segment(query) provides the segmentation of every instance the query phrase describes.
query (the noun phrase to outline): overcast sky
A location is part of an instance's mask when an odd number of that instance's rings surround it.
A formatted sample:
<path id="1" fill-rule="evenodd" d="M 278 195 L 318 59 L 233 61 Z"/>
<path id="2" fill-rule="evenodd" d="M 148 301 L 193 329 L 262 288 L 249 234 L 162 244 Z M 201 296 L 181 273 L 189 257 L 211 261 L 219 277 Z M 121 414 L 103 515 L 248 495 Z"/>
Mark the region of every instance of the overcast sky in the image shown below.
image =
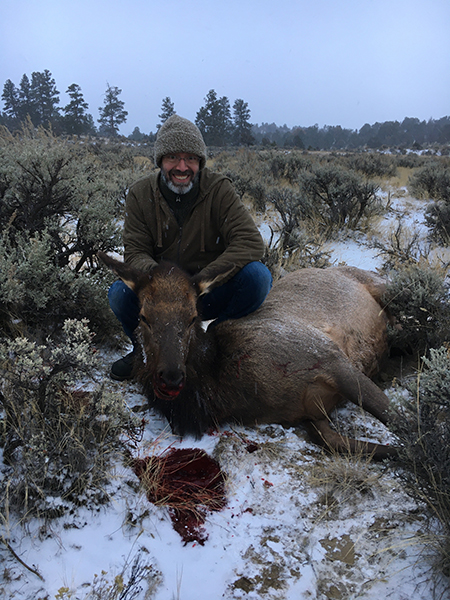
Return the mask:
<path id="1" fill-rule="evenodd" d="M 127 136 L 137 125 L 144 134 L 156 130 L 163 98 L 169 95 L 178 114 L 194 120 L 210 88 L 229 99 L 231 106 L 238 97 L 249 103 L 252 123 L 274 122 L 278 125 L 338 125 L 357 130 L 365 124 L 414 117 L 424 120 L 450 115 L 450 0 L 72 0 L 0 0 L 0 86 L 9 78 L 19 87 L 21 75 L 49 69 L 61 94 L 60 106 L 67 104 L 66 88 L 73 83 L 79 84 L 96 122 L 107 84 L 119 87 L 129 118 L 120 131 Z"/>

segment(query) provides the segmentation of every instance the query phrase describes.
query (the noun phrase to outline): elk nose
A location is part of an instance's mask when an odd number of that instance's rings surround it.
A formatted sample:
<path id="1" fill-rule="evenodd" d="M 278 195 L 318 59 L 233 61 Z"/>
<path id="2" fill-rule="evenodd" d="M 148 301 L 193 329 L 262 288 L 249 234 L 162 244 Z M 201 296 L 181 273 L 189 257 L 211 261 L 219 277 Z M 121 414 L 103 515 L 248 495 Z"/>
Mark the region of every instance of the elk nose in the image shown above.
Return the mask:
<path id="1" fill-rule="evenodd" d="M 159 372 L 159 378 L 162 383 L 168 387 L 173 388 L 183 387 L 182 386 L 184 382 L 184 373 L 180 370 L 163 370 Z"/>

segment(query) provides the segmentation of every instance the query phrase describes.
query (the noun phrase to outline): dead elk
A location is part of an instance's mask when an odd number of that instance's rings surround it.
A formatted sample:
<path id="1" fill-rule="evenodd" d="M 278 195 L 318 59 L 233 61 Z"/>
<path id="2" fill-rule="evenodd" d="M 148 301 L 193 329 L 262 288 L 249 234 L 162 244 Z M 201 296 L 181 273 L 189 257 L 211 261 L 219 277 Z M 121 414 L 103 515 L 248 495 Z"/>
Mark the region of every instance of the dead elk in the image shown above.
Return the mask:
<path id="1" fill-rule="evenodd" d="M 343 437 L 329 426 L 329 414 L 340 401 L 346 399 L 363 408 L 386 425 L 389 417 L 389 400 L 369 377 L 377 371 L 379 361 L 386 349 L 386 316 L 379 302 L 385 285 L 376 274 L 351 267 L 312 268 L 295 271 L 276 282 L 262 307 L 247 317 L 226 321 L 204 331 L 197 308 L 198 297 L 211 289 L 215 281 L 205 281 L 198 277 L 191 278 L 174 265 L 162 264 L 149 273 L 143 273 L 102 253 L 100 257 L 138 296 L 141 308 L 138 336 L 142 351 L 136 366 L 136 376 L 152 406 L 165 415 L 175 433 L 200 435 L 209 429 L 227 422 L 237 422 L 243 424 L 276 423 L 292 427 L 304 421 L 316 441 L 330 449 L 369 453 L 379 458 L 396 454 L 395 448 Z"/>

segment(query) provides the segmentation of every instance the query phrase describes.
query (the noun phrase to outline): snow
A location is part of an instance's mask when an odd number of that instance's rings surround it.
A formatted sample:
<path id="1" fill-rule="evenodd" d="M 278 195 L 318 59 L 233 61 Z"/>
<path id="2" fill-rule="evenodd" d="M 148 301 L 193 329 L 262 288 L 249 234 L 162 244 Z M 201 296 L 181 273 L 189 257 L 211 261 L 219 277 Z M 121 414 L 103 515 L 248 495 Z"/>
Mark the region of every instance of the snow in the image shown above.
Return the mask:
<path id="1" fill-rule="evenodd" d="M 199 440 L 176 438 L 169 433 L 162 418 L 145 413 L 148 421 L 138 455 L 158 454 L 168 447 L 198 447 L 217 457 L 227 475 L 227 505 L 223 510 L 209 514 L 205 526 L 208 538 L 204 545 L 194 542 L 185 545 L 173 528 L 166 508 L 151 505 L 137 485 L 137 479 L 130 469 L 117 462 L 109 490 L 111 504 L 91 509 L 82 508 L 53 521 L 28 523 L 26 530 L 17 523 L 10 532 L 10 543 L 22 560 L 40 573 L 43 581 L 23 568 L 7 552 L 2 555 L 2 569 L 9 569 L 10 582 L 3 585 L 7 598 L 92 598 L 99 579 L 110 585 L 125 570 L 125 582 L 137 556 L 151 567 L 149 583 L 156 588 L 151 596 L 157 600 L 215 598 L 270 598 L 303 599 L 348 598 L 429 600 L 432 570 L 422 555 L 423 508 L 415 504 L 403 491 L 392 465 L 369 463 L 360 458 L 328 457 L 309 441 L 303 429 L 277 426 L 224 429 Z M 366 415 L 358 415 L 358 409 L 346 406 L 337 410 L 335 417 L 344 427 L 358 427 L 358 436 L 363 437 L 365 427 L 369 438 L 389 442 L 391 438 L 382 425 Z M 130 404 L 142 404 L 143 400 L 135 384 L 110 382 L 111 387 L 122 391 Z M 144 581 L 138 598 L 144 598 L 148 583 Z M 248 441 L 257 445 L 256 451 L 248 452 Z"/>
<path id="2" fill-rule="evenodd" d="M 0 590 L 5 598 L 22 600 L 41 599 L 136 598 L 161 600 L 276 599 L 297 600 L 356 599 L 429 600 L 434 591 L 445 593 L 434 575 L 424 546 L 425 510 L 405 494 L 394 463 L 371 463 L 360 457 L 327 456 L 309 440 L 304 429 L 273 426 L 224 428 L 199 440 L 177 438 L 170 433 L 163 418 L 147 411 L 138 414 L 146 419 L 144 438 L 133 451 L 136 456 L 157 455 L 169 448 L 201 448 L 219 461 L 226 475 L 227 503 L 224 509 L 209 514 L 204 527 L 209 539 L 202 545 L 196 542 L 185 544 L 173 528 L 166 508 L 149 503 L 132 470 L 117 460 L 108 489 L 109 505 L 75 508 L 58 519 L 29 522 L 24 526 L 9 515 L 4 536 L 18 557 L 37 573 L 32 573 L 2 545 Z M 393 438 L 381 424 L 355 407 L 343 406 L 332 417 L 343 431 L 356 429 L 355 436 L 392 444 Z M 373 270 L 379 264 L 362 240 L 349 239 L 333 245 L 333 260 Z M 123 579 L 126 585 L 136 561 L 149 568 L 141 572 L 146 576 L 133 588 L 137 595 L 112 595 L 111 586 Z M 130 407 L 146 404 L 136 384 L 108 381 L 107 386 L 120 393 Z M 102 370 L 106 382 L 109 364 L 120 355 L 104 352 Z"/>

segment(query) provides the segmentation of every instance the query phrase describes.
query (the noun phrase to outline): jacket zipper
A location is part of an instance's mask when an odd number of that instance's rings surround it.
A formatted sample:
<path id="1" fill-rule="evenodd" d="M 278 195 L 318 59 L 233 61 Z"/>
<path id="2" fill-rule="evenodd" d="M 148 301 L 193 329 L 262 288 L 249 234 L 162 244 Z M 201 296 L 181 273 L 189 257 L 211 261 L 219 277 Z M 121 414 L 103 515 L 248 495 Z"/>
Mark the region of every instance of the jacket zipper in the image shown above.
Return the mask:
<path id="1" fill-rule="evenodd" d="M 177 263 L 180 264 L 181 264 L 181 245 L 182 231 L 183 227 L 179 225 L 179 235 L 177 247 Z M 181 199 L 179 195 L 176 199 L 176 202 L 179 202 Z"/>

